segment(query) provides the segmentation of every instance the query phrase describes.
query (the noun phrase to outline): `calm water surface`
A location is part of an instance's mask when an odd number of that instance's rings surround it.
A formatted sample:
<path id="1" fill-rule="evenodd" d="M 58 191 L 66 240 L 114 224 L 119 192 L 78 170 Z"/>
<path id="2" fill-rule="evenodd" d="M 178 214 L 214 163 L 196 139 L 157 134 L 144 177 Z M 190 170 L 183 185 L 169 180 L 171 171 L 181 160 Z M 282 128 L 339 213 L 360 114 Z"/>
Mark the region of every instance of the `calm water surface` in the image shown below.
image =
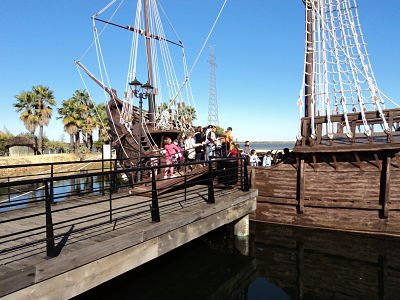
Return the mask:
<path id="1" fill-rule="evenodd" d="M 257 223 L 252 223 L 248 255 L 243 255 L 243 250 L 227 230 L 218 230 L 212 233 L 142 266 L 76 298 L 78 299 L 255 299 L 399 299 L 400 291 L 400 240 L 393 238 L 382 238 L 335 232 L 297 228 Z"/>

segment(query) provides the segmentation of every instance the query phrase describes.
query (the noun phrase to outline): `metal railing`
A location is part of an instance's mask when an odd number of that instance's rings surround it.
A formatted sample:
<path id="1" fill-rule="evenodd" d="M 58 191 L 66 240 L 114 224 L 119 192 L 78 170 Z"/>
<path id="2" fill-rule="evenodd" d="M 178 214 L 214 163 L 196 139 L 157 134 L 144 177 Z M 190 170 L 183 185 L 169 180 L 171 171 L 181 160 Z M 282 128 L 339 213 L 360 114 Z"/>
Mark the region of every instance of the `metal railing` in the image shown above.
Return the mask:
<path id="1" fill-rule="evenodd" d="M 159 223 L 162 216 L 174 211 L 202 202 L 215 203 L 215 188 L 234 188 L 249 191 L 249 182 L 246 159 L 241 158 L 216 158 L 209 161 L 179 163 L 172 166 L 181 170 L 178 177 L 165 179 L 159 173 L 169 166 L 163 165 L 126 169 L 115 168 L 114 160 L 40 164 L 30 164 L 6 167 L 11 168 L 41 168 L 42 172 L 36 174 L 8 176 L 7 180 L 0 183 L 0 265 L 45 252 L 50 257 L 56 257 L 65 245 L 83 241 L 90 236 L 94 236 L 146 220 Z M 98 167 L 76 171 L 67 170 L 67 166 L 78 165 L 90 162 Z M 132 182 L 137 171 L 144 175 L 142 182 Z M 182 172 L 191 166 L 192 172 Z"/>

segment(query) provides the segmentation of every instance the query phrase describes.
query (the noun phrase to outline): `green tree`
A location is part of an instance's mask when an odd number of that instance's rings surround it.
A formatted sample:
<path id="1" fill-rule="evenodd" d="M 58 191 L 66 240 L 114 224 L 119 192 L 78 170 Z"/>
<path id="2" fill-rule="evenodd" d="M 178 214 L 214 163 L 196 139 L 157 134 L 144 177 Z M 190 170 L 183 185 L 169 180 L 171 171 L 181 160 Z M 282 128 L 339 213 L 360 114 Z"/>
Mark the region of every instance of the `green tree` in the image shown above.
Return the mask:
<path id="1" fill-rule="evenodd" d="M 93 145 L 93 131 L 100 126 L 100 119 L 97 115 L 95 106 L 90 98 L 89 94 L 83 90 L 76 90 L 70 99 L 62 101 L 62 106 L 58 110 L 61 119 L 63 119 L 64 129 L 70 136 L 70 146 L 76 153 L 79 149 L 80 134 L 81 132 L 86 149 L 90 150 Z M 105 116 L 105 110 L 103 107 L 104 114 Z"/>
<path id="2" fill-rule="evenodd" d="M 6 142 L 13 138 L 13 135 L 8 132 L 0 131 L 0 155 L 4 155 L 5 150 L 5 146 Z"/>
<path id="3" fill-rule="evenodd" d="M 38 149 L 43 153 L 43 148 L 44 126 L 48 125 L 52 115 L 52 106 L 56 105 L 53 92 L 49 87 L 38 85 L 33 87 L 31 91 L 23 91 L 14 97 L 18 100 L 14 105 L 18 113 L 20 113 L 20 118 L 25 127 L 36 141 L 35 132 L 37 127 L 39 127 L 39 138 Z"/>
<path id="4" fill-rule="evenodd" d="M 82 133 L 84 143 L 86 148 L 90 150 L 93 145 L 93 132 L 97 125 L 96 121 L 97 121 L 94 104 L 91 100 L 89 95 L 86 91 L 82 90 L 76 90 L 74 94 L 71 99 L 77 104 L 79 114 L 81 118 L 79 124 L 79 128 Z M 79 135 L 77 139 L 79 142 Z"/>
<path id="5" fill-rule="evenodd" d="M 188 105 L 184 107 L 183 113 L 186 119 L 187 120 L 192 123 L 193 121 L 197 119 L 196 110 L 193 106 Z"/>
<path id="6" fill-rule="evenodd" d="M 38 116 L 36 115 L 35 106 L 35 99 L 34 94 L 30 91 L 23 91 L 14 97 L 18 100 L 13 105 L 18 113 L 20 113 L 20 119 L 23 123 L 25 127 L 34 139 L 36 129 L 39 124 Z"/>
<path id="7" fill-rule="evenodd" d="M 99 139 L 102 143 L 107 142 L 108 142 L 110 138 L 109 134 L 110 128 L 108 121 L 108 117 L 106 112 L 106 108 L 105 104 L 98 104 L 96 107 L 96 123 L 99 130 L 98 133 Z"/>
<path id="8" fill-rule="evenodd" d="M 39 128 L 39 143 L 38 147 L 42 153 L 43 151 L 44 126 L 46 126 L 49 124 L 52 114 L 53 110 L 52 106 L 56 106 L 56 103 L 53 91 L 49 89 L 49 87 L 41 85 L 37 85 L 32 88 L 32 93 L 34 98 L 35 114 L 37 117 L 37 121 Z"/>
<path id="9" fill-rule="evenodd" d="M 77 143 L 79 143 L 79 135 L 80 125 L 82 121 L 80 116 L 77 102 L 71 98 L 70 99 L 62 101 L 61 107 L 58 110 L 59 115 L 58 119 L 62 119 L 64 127 L 64 131 L 70 136 L 70 151 L 77 151 Z M 78 140 L 75 139 L 78 133 Z"/>

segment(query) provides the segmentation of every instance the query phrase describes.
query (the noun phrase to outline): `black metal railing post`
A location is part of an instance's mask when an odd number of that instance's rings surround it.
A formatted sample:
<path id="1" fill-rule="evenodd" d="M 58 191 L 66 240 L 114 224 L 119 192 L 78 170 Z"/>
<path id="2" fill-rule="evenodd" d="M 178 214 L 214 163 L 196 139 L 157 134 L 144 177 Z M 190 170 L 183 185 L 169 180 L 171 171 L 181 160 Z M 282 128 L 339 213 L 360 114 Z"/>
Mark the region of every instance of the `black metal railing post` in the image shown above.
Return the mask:
<path id="1" fill-rule="evenodd" d="M 11 203 L 10 187 L 10 178 L 8 175 L 7 180 L 8 184 L 7 188 L 8 192 L 7 191 L 8 195 L 8 203 Z"/>
<path id="2" fill-rule="evenodd" d="M 100 176 L 102 176 L 101 183 L 102 194 L 104 197 L 105 193 L 105 184 L 104 167 L 104 146 L 102 150 L 102 154 L 101 171 L 102 175 Z"/>
<path id="3" fill-rule="evenodd" d="M 247 159 L 244 159 L 243 162 L 243 166 L 244 180 L 243 191 L 249 191 L 250 187 L 249 181 L 248 170 L 248 166 Z"/>
<path id="4" fill-rule="evenodd" d="M 187 199 L 187 176 L 185 172 L 184 177 L 184 201 L 188 200 Z"/>
<path id="5" fill-rule="evenodd" d="M 209 164 L 208 173 L 208 192 L 207 203 L 215 203 L 214 189 L 213 180 L 213 175 L 212 162 L 210 161 L 207 163 Z"/>
<path id="6" fill-rule="evenodd" d="M 114 162 L 114 163 L 113 182 L 113 188 L 115 192 L 117 192 L 119 187 L 118 182 L 118 172 L 117 174 L 118 167 L 118 163 L 116 159 Z"/>
<path id="7" fill-rule="evenodd" d="M 152 181 L 152 203 L 150 208 L 151 212 L 152 221 L 155 222 L 160 222 L 160 217 L 158 201 L 158 197 L 156 181 L 156 177 L 154 167 L 151 167 Z"/>
<path id="8" fill-rule="evenodd" d="M 45 202 L 46 224 L 46 248 L 47 256 L 52 257 L 56 257 L 57 255 L 55 245 L 54 235 L 54 231 L 52 219 L 51 202 L 52 201 L 51 196 L 49 190 L 49 184 L 47 180 L 44 181 L 45 187 Z"/>
<path id="9" fill-rule="evenodd" d="M 50 182 L 50 196 L 52 203 L 54 200 L 54 185 L 53 181 L 54 173 L 54 166 L 52 163 L 51 165 Z"/>
<path id="10" fill-rule="evenodd" d="M 114 187 L 114 182 L 113 184 L 114 179 L 114 175 L 110 174 L 112 173 L 110 171 L 109 184 L 109 218 L 110 224 L 112 221 L 112 195 Z"/>

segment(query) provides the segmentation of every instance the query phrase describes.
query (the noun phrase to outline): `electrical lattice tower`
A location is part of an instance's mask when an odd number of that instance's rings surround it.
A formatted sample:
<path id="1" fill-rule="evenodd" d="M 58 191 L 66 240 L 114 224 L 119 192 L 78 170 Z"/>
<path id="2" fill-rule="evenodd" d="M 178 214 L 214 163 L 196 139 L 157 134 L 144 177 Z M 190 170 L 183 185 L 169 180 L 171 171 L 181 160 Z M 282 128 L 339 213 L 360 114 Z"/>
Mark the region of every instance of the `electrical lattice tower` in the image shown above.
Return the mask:
<path id="1" fill-rule="evenodd" d="M 209 96 L 208 117 L 208 124 L 219 126 L 218 115 L 217 91 L 216 84 L 216 71 L 217 65 L 215 61 L 215 55 L 213 46 L 210 46 L 211 51 L 210 52 L 210 57 L 209 61 L 210 67 Z"/>

